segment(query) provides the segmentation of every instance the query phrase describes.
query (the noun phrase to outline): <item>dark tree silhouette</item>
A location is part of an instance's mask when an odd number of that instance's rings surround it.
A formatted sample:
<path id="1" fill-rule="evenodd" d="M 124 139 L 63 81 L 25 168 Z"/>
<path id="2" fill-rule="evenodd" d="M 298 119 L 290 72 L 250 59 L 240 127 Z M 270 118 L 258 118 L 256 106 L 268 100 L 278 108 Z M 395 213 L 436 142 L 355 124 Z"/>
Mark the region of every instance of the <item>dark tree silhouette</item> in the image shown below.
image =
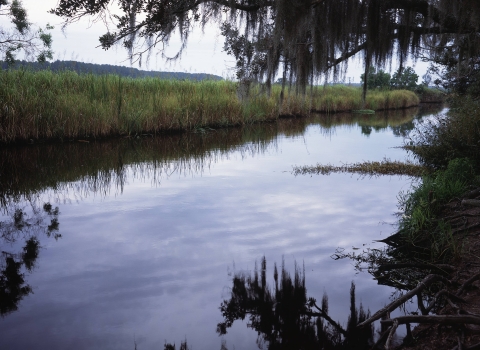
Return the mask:
<path id="1" fill-rule="evenodd" d="M 52 236 L 56 239 L 62 236 L 58 233 L 59 225 L 58 218 L 59 212 L 58 208 L 53 208 L 50 203 L 45 203 L 42 209 L 34 208 L 33 213 L 29 215 L 23 209 L 15 208 L 11 211 L 11 220 L 0 222 L 0 248 L 1 253 L 0 268 L 0 317 L 17 310 L 19 302 L 26 296 L 32 293 L 32 289 L 26 282 L 23 269 L 31 272 L 34 268 L 39 253 L 40 243 L 37 236 L 45 233 L 48 237 Z M 24 245 L 20 252 L 6 251 L 6 247 L 1 246 L 9 246 L 23 240 L 25 241 Z M 50 220 L 49 225 L 45 220 Z"/>
<path id="2" fill-rule="evenodd" d="M 261 262 L 260 272 L 256 267 L 253 276 L 238 273 L 234 276 L 230 299 L 222 302 L 220 309 L 225 320 L 217 325 L 217 331 L 220 335 L 225 334 L 236 320 L 242 320 L 248 317 L 248 326 L 258 332 L 258 345 L 266 344 L 270 350 L 285 349 L 366 349 L 371 347 L 373 338 L 373 330 L 370 326 L 360 329 L 356 326 L 369 317 L 369 312 L 365 312 L 362 306 L 357 310 L 355 303 L 355 287 L 353 282 L 351 288 L 350 313 L 346 330 L 328 315 L 328 298 L 325 294 L 322 299 L 321 307 L 317 305 L 316 299 L 307 297 L 304 273 L 296 265 L 293 279 L 282 264 L 280 274 L 275 264 L 274 271 L 275 288 L 271 289 L 268 285 L 266 279 L 266 261 L 265 256 Z"/>

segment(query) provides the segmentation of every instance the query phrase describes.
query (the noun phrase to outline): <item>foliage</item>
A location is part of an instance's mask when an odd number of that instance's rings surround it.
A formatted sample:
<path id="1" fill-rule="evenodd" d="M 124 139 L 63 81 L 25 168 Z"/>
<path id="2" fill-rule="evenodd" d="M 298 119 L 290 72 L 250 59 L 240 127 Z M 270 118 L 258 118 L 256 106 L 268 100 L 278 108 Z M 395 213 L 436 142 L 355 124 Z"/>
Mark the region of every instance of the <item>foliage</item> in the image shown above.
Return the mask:
<path id="1" fill-rule="evenodd" d="M 390 84 L 393 89 L 399 89 L 414 90 L 418 87 L 417 82 L 419 78 L 412 67 L 407 67 L 403 69 L 399 68 L 392 77 Z"/>
<path id="2" fill-rule="evenodd" d="M 179 31 L 185 48 L 190 32 L 209 23 L 227 24 L 229 29 L 227 35 L 227 45 L 240 63 L 240 69 L 244 71 L 244 63 L 255 62 L 254 57 L 259 57 L 260 68 L 259 75 L 269 83 L 273 80 L 279 69 L 283 69 L 284 77 L 302 87 L 301 91 L 315 77 L 332 73 L 334 78 L 343 72 L 349 58 L 362 53 L 366 69 L 372 65 L 382 66 L 394 57 L 399 57 L 400 66 L 410 54 L 417 58 L 425 47 L 434 49 L 426 52 L 429 57 L 437 52 L 442 52 L 446 45 L 458 48 L 461 43 L 463 52 L 478 51 L 477 38 L 480 19 L 480 2 L 469 0 L 414 0 L 410 1 L 344 0 L 325 0 L 321 1 L 301 0 L 192 0 L 170 1 L 144 0 L 61 0 L 52 12 L 64 18 L 66 25 L 84 16 L 94 16 L 104 19 L 108 24 L 112 7 L 116 2 L 120 8 L 120 14 L 113 17 L 115 31 L 109 31 L 99 39 L 102 47 L 107 49 L 120 42 L 138 59 L 151 48 L 168 43 L 173 33 Z M 233 49 L 240 44 L 239 50 Z"/>
<path id="3" fill-rule="evenodd" d="M 375 67 L 371 66 L 368 73 L 367 82 L 367 87 L 369 90 L 376 89 L 387 89 L 390 87 L 391 77 L 389 73 L 387 73 L 380 69 L 381 70 L 376 71 Z M 365 75 L 366 74 L 361 74 L 361 80 L 363 86 Z"/>
<path id="4" fill-rule="evenodd" d="M 471 97 L 465 96 L 464 97 L 451 100 L 451 109 L 448 115 L 439 115 L 433 119 L 430 118 L 419 124 L 415 132 L 410 134 L 410 142 L 405 147 L 410 150 L 421 163 L 427 166 L 435 168 L 445 168 L 450 161 L 457 158 L 467 158 L 471 160 L 477 168 L 480 166 L 480 101 Z"/>
<path id="5" fill-rule="evenodd" d="M 435 85 L 439 86 L 448 91 L 463 95 L 479 96 L 480 92 L 480 53 L 478 52 L 480 44 L 478 34 L 471 33 L 460 45 L 453 45 L 450 43 L 445 43 L 444 49 L 430 58 L 431 64 L 429 70 L 430 74 L 436 75 L 441 78 L 434 81 Z"/>
<path id="6" fill-rule="evenodd" d="M 45 29 L 39 28 L 34 28 L 27 18 L 27 13 L 20 0 L 12 0 L 10 3 L 6 0 L 0 0 L 0 18 L 3 16 L 9 18 L 14 28 L 0 27 L 0 50 L 4 55 L 4 59 L 7 63 L 11 64 L 15 61 L 17 52 L 23 52 L 25 57 L 28 59 L 35 57 L 38 62 L 45 62 L 53 57 L 51 49 L 52 41 L 52 37 L 49 31 L 54 28 L 48 24 Z"/>

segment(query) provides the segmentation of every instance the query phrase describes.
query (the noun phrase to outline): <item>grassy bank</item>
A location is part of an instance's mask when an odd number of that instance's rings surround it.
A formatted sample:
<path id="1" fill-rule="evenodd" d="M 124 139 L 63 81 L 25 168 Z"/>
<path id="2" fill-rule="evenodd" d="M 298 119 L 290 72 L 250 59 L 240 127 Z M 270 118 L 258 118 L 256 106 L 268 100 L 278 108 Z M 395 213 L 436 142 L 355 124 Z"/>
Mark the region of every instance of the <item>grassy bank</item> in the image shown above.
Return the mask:
<path id="1" fill-rule="evenodd" d="M 411 152 L 422 165 L 437 170 L 426 176 L 408 192 L 400 196 L 400 208 L 403 214 L 399 222 L 400 236 L 408 244 L 416 247 L 420 247 L 424 254 L 422 258 L 432 262 L 447 261 L 459 257 L 459 237 L 454 237 L 456 231 L 443 214 L 446 205 L 452 200 L 461 196 L 473 187 L 480 185 L 477 175 L 480 174 L 480 101 L 467 97 L 454 99 L 451 103 L 453 107 L 448 115 L 441 115 L 420 124 L 412 135 L 405 148 Z"/>
<path id="2" fill-rule="evenodd" d="M 237 95 L 237 84 L 229 81 L 204 81 L 200 82 L 151 79 L 134 79 L 109 76 L 79 75 L 73 72 L 54 73 L 49 71 L 32 72 L 19 70 L 0 71 L 0 141 L 4 143 L 23 140 L 89 138 L 94 138 L 118 135 L 154 134 L 162 131 L 183 130 L 207 127 L 221 127 L 275 120 L 280 116 L 299 115 L 306 116 L 313 110 L 323 112 L 336 112 L 362 108 L 361 91 L 357 88 L 342 86 L 316 87 L 306 96 L 298 96 L 287 92 L 283 104 L 279 106 L 280 86 L 274 86 L 270 97 L 260 91 L 260 87 L 254 87 L 249 100 L 240 101 Z M 376 92 L 368 93 L 365 108 L 374 110 L 412 107 L 420 102 L 414 93 L 406 91 Z"/>

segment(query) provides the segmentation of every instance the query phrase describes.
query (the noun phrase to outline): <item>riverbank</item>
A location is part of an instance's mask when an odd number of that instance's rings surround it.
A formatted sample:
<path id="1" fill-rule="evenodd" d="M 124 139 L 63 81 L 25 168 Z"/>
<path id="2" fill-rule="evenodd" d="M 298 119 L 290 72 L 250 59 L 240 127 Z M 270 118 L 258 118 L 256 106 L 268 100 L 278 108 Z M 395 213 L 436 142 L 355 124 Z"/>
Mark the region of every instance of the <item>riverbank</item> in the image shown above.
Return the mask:
<path id="1" fill-rule="evenodd" d="M 313 111 L 317 112 L 332 113 L 362 109 L 380 110 L 408 108 L 419 104 L 419 98 L 412 92 L 403 90 L 389 91 L 372 91 L 367 94 L 366 105 L 362 104 L 362 94 L 359 88 L 344 86 L 315 87 L 309 90 L 306 96 L 297 95 L 287 90 L 280 106 L 281 86 L 274 85 L 270 96 L 266 95 L 260 86 L 252 87 L 248 99 L 239 99 L 237 83 L 227 81 L 203 81 L 199 82 L 171 80 L 122 78 L 111 75 L 81 75 L 68 71 L 57 73 L 47 71 L 33 72 L 22 70 L 9 70 L 0 72 L 0 143 L 33 142 L 38 140 L 53 139 L 61 140 L 102 138 L 116 136 L 127 136 L 208 128 L 217 128 L 277 120 L 281 116 L 307 116 Z"/>
<path id="2" fill-rule="evenodd" d="M 406 339 L 398 348 L 407 350 L 462 349 L 476 349 L 480 348 L 480 299 L 480 186 L 476 186 L 461 196 L 450 201 L 442 210 L 440 216 L 449 222 L 452 227 L 452 242 L 461 248 L 462 252 L 453 264 L 453 268 L 445 277 L 450 283 L 443 285 L 444 300 L 435 311 L 435 315 L 444 316 L 445 322 L 439 323 L 421 324 L 414 329 L 410 338 Z M 463 315 L 472 319 L 455 320 Z M 449 325 L 447 320 L 452 321 Z"/>
<path id="3" fill-rule="evenodd" d="M 480 349 L 480 337 L 478 332 L 480 324 L 480 152 L 480 134 L 478 128 L 480 117 L 478 112 L 479 100 L 467 97 L 451 100 L 451 112 L 418 125 L 406 147 L 422 165 L 437 170 L 426 175 L 407 192 L 399 195 L 399 206 L 401 210 L 398 232 L 382 241 L 388 245 L 381 254 L 370 252 L 357 261 L 371 259 L 370 271 L 380 283 L 396 287 L 404 293 L 417 298 L 418 310 L 412 310 L 406 315 L 386 320 L 383 324 L 391 326 L 384 332 L 394 334 L 397 325 L 407 324 L 407 335 L 399 349 Z M 411 333 L 409 324 L 420 324 Z M 437 281 L 426 288 L 426 281 Z"/>

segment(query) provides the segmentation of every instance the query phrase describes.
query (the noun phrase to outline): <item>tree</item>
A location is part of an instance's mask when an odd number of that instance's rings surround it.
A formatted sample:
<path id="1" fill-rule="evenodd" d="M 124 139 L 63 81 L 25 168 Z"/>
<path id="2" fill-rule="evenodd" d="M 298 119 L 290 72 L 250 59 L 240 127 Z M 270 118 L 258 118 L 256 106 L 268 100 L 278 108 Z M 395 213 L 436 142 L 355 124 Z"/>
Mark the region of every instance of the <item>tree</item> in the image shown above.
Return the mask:
<path id="1" fill-rule="evenodd" d="M 391 80 L 391 85 L 393 89 L 401 89 L 414 90 L 418 87 L 417 82 L 419 78 L 412 67 L 407 67 L 403 69 L 399 68 L 394 74 Z"/>
<path id="2" fill-rule="evenodd" d="M 390 88 L 391 78 L 390 74 L 385 72 L 384 71 L 380 69 L 381 70 L 376 71 L 375 67 L 371 66 L 369 70 L 367 80 L 367 88 L 370 89 L 375 89 L 377 88 L 382 89 L 386 89 Z M 364 82 L 365 74 L 362 74 L 360 78 L 362 83 Z"/>
<path id="3" fill-rule="evenodd" d="M 28 20 L 27 15 L 27 11 L 23 7 L 21 1 L 17 0 L 12 0 L 10 4 L 7 0 L 0 0 L 0 16 L 8 17 L 13 25 L 12 29 L 0 27 L 0 50 L 4 55 L 4 60 L 12 64 L 15 60 L 15 55 L 19 52 L 23 52 L 27 59 L 34 57 L 40 62 L 44 62 L 49 59 L 54 58 L 51 50 L 52 38 L 49 32 L 54 27 L 47 25 L 45 29 L 35 29 Z"/>
<path id="4" fill-rule="evenodd" d="M 174 32 L 179 31 L 185 47 L 190 32 L 209 23 L 226 24 L 227 47 L 236 47 L 238 39 L 244 39 L 244 46 L 232 52 L 240 63 L 253 59 L 258 52 L 259 64 L 253 75 L 266 81 L 268 86 L 279 70 L 283 68 L 284 75 L 303 89 L 314 77 L 331 74 L 334 78 L 345 72 L 349 58 L 359 54 L 363 56 L 366 76 L 371 65 L 382 67 L 394 58 L 398 58 L 400 68 L 408 55 L 432 57 L 450 47 L 464 47 L 458 57 L 459 61 L 480 56 L 479 34 L 480 22 L 480 2 L 471 0 L 244 0 L 60 0 L 58 6 L 52 12 L 64 18 L 67 24 L 87 15 L 108 22 L 111 17 L 117 29 L 100 36 L 101 45 L 105 50 L 120 42 L 129 50 L 131 57 L 139 58 L 151 48 L 167 44 Z M 117 3 L 121 11 L 116 15 L 112 6 Z"/>

